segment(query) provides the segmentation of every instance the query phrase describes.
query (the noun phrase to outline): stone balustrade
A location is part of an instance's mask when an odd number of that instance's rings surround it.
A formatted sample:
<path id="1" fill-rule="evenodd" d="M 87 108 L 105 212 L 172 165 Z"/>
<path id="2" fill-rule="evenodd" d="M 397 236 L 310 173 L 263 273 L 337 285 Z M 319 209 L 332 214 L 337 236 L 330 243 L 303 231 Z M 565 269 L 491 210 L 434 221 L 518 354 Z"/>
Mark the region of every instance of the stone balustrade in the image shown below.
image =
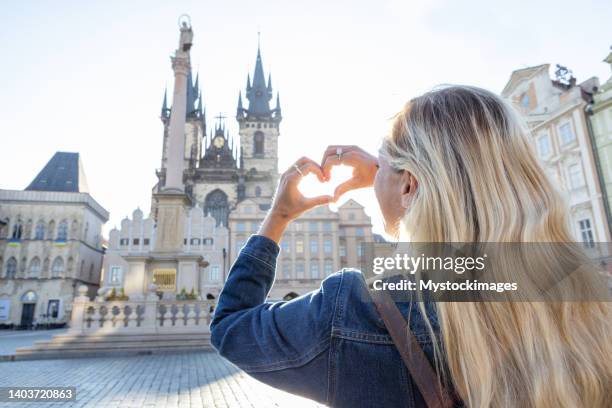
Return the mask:
<path id="1" fill-rule="evenodd" d="M 93 335 L 98 334 L 141 334 L 162 333 L 208 333 L 215 305 L 215 300 L 185 300 L 181 301 L 159 300 L 155 294 L 149 294 L 144 300 L 110 301 L 92 301 L 79 289 L 80 295 L 74 299 L 69 334 Z"/>

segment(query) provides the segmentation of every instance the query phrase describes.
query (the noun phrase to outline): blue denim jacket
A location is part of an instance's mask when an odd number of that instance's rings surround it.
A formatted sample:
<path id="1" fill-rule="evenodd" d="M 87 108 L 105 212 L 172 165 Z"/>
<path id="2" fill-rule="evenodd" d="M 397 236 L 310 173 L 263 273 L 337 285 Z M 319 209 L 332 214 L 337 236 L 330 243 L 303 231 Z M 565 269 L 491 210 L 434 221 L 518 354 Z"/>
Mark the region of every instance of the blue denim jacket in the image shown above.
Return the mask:
<path id="1" fill-rule="evenodd" d="M 242 249 L 231 270 L 221 294 L 211 325 L 211 342 L 220 354 L 258 380 L 278 388 L 336 407 L 419 407 L 425 405 L 383 323 L 368 295 L 365 280 L 359 271 L 344 269 L 324 279 L 319 289 L 289 301 L 265 302 L 274 281 L 276 260 L 280 248 L 275 242 L 263 236 L 253 235 Z M 429 359 L 432 361 L 432 341 L 416 304 L 397 303 Z M 433 308 L 428 306 L 428 316 L 437 332 L 437 319 Z"/>

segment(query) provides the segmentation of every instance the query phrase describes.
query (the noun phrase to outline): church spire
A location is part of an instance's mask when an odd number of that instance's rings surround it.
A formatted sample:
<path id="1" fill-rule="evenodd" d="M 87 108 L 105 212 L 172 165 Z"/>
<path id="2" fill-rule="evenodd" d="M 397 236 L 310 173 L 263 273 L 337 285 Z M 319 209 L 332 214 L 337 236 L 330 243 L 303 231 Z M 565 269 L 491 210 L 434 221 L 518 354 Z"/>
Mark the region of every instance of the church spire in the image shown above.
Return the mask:
<path id="1" fill-rule="evenodd" d="M 261 50 L 259 44 L 258 45 L 257 55 L 252 85 L 247 79 L 247 89 L 246 96 L 249 102 L 249 105 L 247 111 L 248 115 L 262 118 L 269 117 L 272 113 L 270 109 L 269 102 L 272 97 L 271 78 L 270 76 L 266 85 L 261 54 Z"/>
<path id="2" fill-rule="evenodd" d="M 163 102 L 161 110 L 161 115 L 162 119 L 167 117 L 169 109 L 168 110 L 167 103 L 167 88 L 165 88 Z"/>

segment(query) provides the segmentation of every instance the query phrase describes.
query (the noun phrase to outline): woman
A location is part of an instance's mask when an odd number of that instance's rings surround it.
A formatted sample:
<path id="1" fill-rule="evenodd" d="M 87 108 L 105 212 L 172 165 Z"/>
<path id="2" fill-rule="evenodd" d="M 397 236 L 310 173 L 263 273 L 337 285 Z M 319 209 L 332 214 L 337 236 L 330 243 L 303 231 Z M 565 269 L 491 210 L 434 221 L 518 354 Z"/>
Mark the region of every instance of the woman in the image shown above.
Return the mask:
<path id="1" fill-rule="evenodd" d="M 366 283 L 358 271 L 344 269 L 322 281 L 320 289 L 288 302 L 264 302 L 273 282 L 279 242 L 287 225 L 302 213 L 318 205 L 326 204 L 351 189 L 373 186 L 383 215 L 386 231 L 399 239 L 421 242 L 572 242 L 562 202 L 539 166 L 527 140 L 528 133 L 512 109 L 496 95 L 475 87 L 451 86 L 432 91 L 410 101 L 396 117 L 389 135 L 383 140 L 378 159 L 354 146 L 330 146 L 320 165 L 307 158 L 300 159 L 282 175 L 273 203 L 257 235 L 251 237 L 234 263 L 211 325 L 212 343 L 221 354 L 259 380 L 285 390 L 337 407 L 403 407 L 424 406 L 425 402 L 372 302 L 363 302 Z M 468 407 L 609 407 L 612 400 L 612 316 L 610 303 L 584 302 L 451 302 L 430 304 L 397 304 L 424 352 L 461 401 Z M 333 197 L 304 198 L 296 188 L 303 175 L 313 173 L 322 181 L 328 181 L 331 167 L 340 163 L 354 167 L 353 178 L 337 188 Z"/>

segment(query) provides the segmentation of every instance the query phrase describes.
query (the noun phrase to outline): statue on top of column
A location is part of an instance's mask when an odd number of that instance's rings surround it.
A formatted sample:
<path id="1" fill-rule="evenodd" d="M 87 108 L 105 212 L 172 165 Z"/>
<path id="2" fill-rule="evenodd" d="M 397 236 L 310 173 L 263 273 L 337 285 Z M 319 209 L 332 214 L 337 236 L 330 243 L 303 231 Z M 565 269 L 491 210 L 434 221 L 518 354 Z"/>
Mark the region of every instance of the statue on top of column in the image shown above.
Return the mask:
<path id="1" fill-rule="evenodd" d="M 180 32 L 181 30 L 179 45 L 179 49 L 185 52 L 189 51 L 192 45 L 193 36 L 193 32 L 191 27 L 190 20 L 189 16 L 185 15 L 182 15 L 179 20 L 180 24 Z"/>

